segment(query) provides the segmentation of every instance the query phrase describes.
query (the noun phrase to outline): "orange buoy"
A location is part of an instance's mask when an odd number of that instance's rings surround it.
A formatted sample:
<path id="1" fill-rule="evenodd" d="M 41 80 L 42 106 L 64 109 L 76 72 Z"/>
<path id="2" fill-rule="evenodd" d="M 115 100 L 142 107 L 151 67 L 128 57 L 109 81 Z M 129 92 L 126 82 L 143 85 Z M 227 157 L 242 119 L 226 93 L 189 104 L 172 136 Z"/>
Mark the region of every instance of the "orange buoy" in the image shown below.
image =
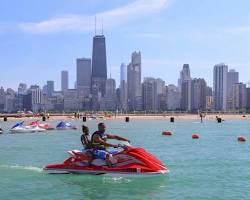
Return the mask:
<path id="1" fill-rule="evenodd" d="M 238 141 L 240 142 L 244 142 L 248 139 L 244 136 L 238 136 Z"/>
<path id="2" fill-rule="evenodd" d="M 173 135 L 173 132 L 171 131 L 166 130 L 168 131 L 164 131 L 163 130 L 162 135 L 170 136 Z"/>
<path id="3" fill-rule="evenodd" d="M 199 134 L 193 134 L 192 137 L 192 139 L 199 139 L 200 138 Z"/>

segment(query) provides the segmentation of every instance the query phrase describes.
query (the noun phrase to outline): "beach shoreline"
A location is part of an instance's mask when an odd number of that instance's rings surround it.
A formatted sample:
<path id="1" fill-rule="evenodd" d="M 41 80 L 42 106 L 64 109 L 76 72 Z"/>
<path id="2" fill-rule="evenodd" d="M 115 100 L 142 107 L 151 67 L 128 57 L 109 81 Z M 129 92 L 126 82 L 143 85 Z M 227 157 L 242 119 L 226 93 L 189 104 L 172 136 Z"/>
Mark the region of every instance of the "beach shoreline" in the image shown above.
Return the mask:
<path id="1" fill-rule="evenodd" d="M 156 114 L 158 115 L 150 114 L 145 114 L 147 115 L 139 114 L 141 115 L 135 114 L 125 114 L 102 116 L 98 116 L 92 117 L 88 116 L 87 119 L 112 120 L 125 120 L 126 117 L 129 117 L 130 120 L 166 120 L 170 121 L 171 116 L 172 117 L 176 120 L 201 120 L 200 116 L 197 114 L 185 114 L 181 113 L 181 114 L 174 113 L 172 114 Z M 203 118 L 203 120 L 215 120 L 219 117 L 223 120 L 250 120 L 250 114 L 206 114 Z M 7 117 L 7 120 L 15 121 L 20 120 L 18 121 L 36 120 L 43 121 L 43 116 L 31 116 L 25 117 L 21 116 L 7 116 L 1 115 L 0 117 L 0 121 L 4 121 L 4 117 Z M 82 120 L 84 116 L 75 117 L 74 115 L 70 114 L 65 115 L 61 115 L 57 114 L 58 115 L 50 115 L 49 118 L 46 118 L 46 122 L 48 120 Z"/>

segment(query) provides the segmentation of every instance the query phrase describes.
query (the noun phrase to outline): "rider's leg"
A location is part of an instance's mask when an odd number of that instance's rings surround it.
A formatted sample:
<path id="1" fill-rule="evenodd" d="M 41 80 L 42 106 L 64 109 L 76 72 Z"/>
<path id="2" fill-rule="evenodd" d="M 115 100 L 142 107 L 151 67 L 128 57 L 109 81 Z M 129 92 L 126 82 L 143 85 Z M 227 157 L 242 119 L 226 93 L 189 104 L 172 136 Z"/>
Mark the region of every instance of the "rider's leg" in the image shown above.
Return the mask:
<path id="1" fill-rule="evenodd" d="M 106 159 L 105 159 L 108 166 L 111 167 L 112 167 L 111 156 L 108 152 L 106 155 Z"/>
<path id="2" fill-rule="evenodd" d="M 91 164 L 94 158 L 93 154 L 91 152 L 87 151 L 86 154 L 88 158 L 88 165 L 92 165 Z"/>

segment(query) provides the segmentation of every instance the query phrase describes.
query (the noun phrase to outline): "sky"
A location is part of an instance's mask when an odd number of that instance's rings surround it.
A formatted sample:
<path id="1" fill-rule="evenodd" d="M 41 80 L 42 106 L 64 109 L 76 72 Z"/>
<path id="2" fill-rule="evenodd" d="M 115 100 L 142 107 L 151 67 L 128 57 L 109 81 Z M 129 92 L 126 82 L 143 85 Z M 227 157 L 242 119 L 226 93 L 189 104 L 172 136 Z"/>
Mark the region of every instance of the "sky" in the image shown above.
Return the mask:
<path id="1" fill-rule="evenodd" d="M 250 79 L 250 1 L 245 0 L 126 0 L 23 0 L 0 0 L 0 85 L 6 89 L 10 87 L 16 90 L 19 83 L 45 85 L 47 80 L 55 80 L 55 90 L 60 90 L 60 75 L 62 70 L 69 70 L 70 87 L 73 88 L 76 77 L 76 59 L 84 57 L 91 58 L 92 50 L 92 41 L 95 34 L 95 16 L 97 20 L 96 33 L 100 35 L 103 22 L 103 32 L 106 38 L 108 76 L 111 76 L 117 80 L 117 86 L 119 86 L 119 74 L 121 62 L 127 64 L 131 61 L 131 54 L 135 51 L 141 51 L 142 57 L 142 77 L 150 77 L 161 78 L 168 84 L 176 84 L 183 64 L 187 62 L 190 66 L 192 78 L 205 78 L 208 84 L 212 87 L 213 75 L 213 65 L 220 63 L 226 63 L 231 68 L 239 71 L 241 81 L 247 83 Z"/>

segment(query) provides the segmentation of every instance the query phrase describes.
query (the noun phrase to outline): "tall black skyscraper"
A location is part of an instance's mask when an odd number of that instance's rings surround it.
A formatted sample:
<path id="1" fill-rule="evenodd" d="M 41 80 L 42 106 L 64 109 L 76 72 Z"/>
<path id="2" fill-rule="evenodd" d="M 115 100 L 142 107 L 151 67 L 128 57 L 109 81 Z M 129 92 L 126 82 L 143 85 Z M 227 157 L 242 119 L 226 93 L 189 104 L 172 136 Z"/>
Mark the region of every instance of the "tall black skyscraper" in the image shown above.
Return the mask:
<path id="1" fill-rule="evenodd" d="M 93 39 L 93 44 L 92 61 L 92 77 L 99 77 L 107 79 L 107 70 L 106 55 L 106 51 L 105 36 L 103 35 L 95 35 Z"/>
<path id="2" fill-rule="evenodd" d="M 92 108 L 96 110 L 98 110 L 100 106 L 100 101 L 101 101 L 100 97 L 104 97 L 105 93 L 105 89 L 107 77 L 107 68 L 106 55 L 106 51 L 105 36 L 103 35 L 95 35 L 93 39 L 93 43 L 92 62 L 92 78 L 91 83 L 92 103 Z"/>

